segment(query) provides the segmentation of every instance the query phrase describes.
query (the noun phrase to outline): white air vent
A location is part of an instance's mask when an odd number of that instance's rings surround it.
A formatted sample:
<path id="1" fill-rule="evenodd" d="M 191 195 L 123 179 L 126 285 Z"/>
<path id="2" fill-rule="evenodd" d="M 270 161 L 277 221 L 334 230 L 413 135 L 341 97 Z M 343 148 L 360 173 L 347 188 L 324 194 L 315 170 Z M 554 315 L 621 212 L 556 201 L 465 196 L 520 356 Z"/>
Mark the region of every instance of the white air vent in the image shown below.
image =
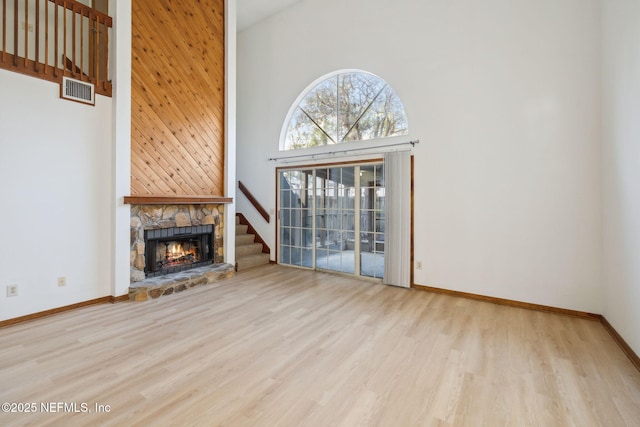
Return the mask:
<path id="1" fill-rule="evenodd" d="M 67 77 L 63 77 L 61 89 L 61 97 L 64 98 L 92 105 L 95 105 L 95 89 L 93 84 L 73 79 Z"/>

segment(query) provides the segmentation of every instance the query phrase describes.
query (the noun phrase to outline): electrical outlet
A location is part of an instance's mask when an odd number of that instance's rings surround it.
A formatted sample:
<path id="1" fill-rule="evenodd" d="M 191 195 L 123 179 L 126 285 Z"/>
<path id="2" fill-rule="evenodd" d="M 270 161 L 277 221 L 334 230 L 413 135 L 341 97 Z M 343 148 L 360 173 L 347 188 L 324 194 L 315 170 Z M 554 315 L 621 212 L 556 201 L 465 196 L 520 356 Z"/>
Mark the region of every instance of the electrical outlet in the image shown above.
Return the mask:
<path id="1" fill-rule="evenodd" d="M 29 33 L 30 32 L 33 32 L 33 24 L 28 24 L 28 26 L 26 25 L 24 21 L 21 24 L 21 29 L 23 30 L 27 29 Z"/>
<path id="2" fill-rule="evenodd" d="M 416 264 L 417 271 L 418 270 L 422 270 L 422 262 L 420 261 L 419 260 Z"/>
<path id="3" fill-rule="evenodd" d="M 18 295 L 18 285 L 8 285 L 6 288 L 6 293 L 7 297 L 14 297 Z"/>
<path id="4" fill-rule="evenodd" d="M 66 286 L 66 277 L 59 277 L 57 281 L 59 287 Z"/>

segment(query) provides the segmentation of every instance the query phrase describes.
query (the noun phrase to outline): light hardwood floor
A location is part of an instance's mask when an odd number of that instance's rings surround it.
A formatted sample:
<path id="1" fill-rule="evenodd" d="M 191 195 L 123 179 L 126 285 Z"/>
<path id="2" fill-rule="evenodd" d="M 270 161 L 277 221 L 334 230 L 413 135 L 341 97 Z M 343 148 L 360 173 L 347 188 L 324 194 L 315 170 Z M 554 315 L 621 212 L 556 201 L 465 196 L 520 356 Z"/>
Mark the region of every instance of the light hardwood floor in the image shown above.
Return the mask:
<path id="1" fill-rule="evenodd" d="M 0 402 L 37 403 L 38 414 L 0 413 L 0 425 L 75 426 L 225 425 L 230 426 L 415 426 L 640 426 L 640 375 L 598 322 L 412 290 L 395 288 L 335 275 L 271 265 L 241 272 L 233 279 L 148 302 L 96 305 L 0 329 Z M 42 402 L 86 404 L 91 413 L 42 413 Z M 95 404 L 110 405 L 110 413 L 95 413 Z"/>

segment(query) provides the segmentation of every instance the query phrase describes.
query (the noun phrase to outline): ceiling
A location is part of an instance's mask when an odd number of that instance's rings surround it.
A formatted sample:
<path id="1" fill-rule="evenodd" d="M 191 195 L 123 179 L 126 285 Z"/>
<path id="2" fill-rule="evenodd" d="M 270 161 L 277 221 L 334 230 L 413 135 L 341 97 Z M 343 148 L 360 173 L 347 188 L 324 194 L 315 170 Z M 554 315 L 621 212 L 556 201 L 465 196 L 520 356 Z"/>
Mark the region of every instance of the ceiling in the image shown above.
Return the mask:
<path id="1" fill-rule="evenodd" d="M 237 30 L 241 31 L 278 12 L 302 0 L 237 0 Z"/>

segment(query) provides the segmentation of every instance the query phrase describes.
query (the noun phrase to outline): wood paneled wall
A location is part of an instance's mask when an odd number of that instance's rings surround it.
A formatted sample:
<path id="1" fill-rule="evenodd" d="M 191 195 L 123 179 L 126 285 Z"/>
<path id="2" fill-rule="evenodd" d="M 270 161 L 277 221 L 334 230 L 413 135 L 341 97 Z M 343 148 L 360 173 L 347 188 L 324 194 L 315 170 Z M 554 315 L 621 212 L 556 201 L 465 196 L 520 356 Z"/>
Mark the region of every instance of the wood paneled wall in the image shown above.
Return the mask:
<path id="1" fill-rule="evenodd" d="M 131 194 L 165 196 L 224 195 L 224 0 L 133 0 L 132 6 L 132 119 Z"/>

